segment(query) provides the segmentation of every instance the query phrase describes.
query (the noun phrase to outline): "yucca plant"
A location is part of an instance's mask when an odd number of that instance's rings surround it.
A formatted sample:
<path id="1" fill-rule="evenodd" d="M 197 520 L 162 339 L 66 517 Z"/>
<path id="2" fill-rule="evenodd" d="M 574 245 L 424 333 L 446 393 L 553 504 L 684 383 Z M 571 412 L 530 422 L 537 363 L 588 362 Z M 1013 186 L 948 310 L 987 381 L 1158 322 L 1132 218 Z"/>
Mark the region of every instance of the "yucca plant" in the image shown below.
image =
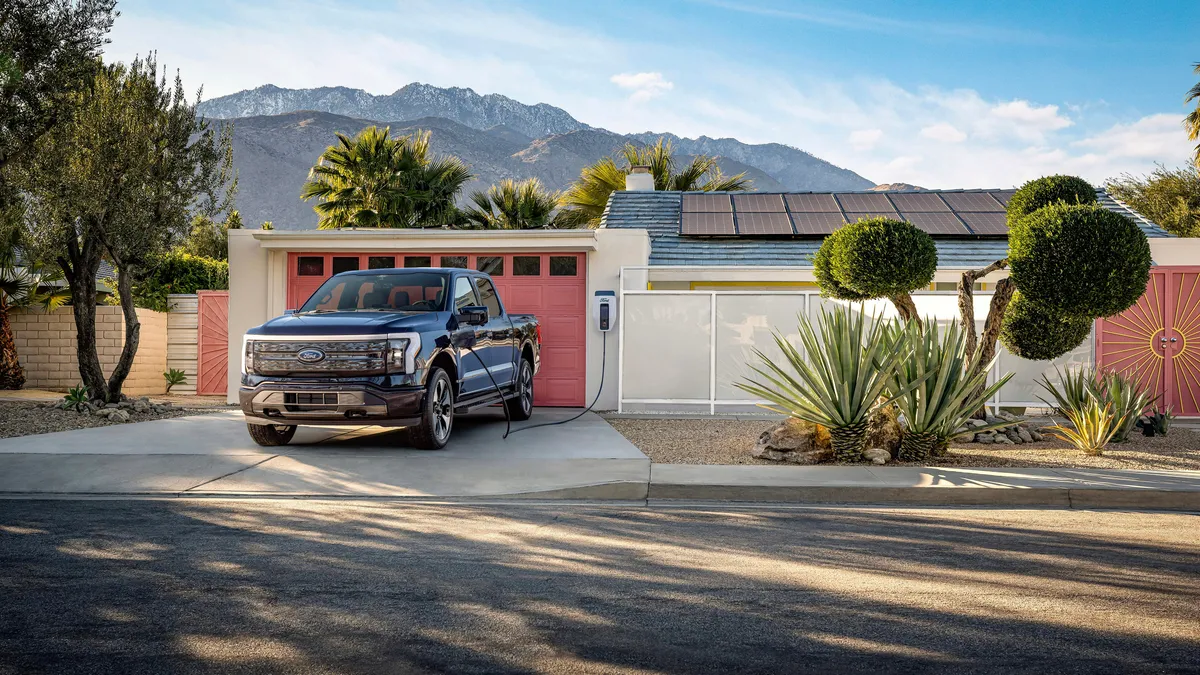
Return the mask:
<path id="1" fill-rule="evenodd" d="M 1054 402 L 1038 397 L 1048 406 L 1057 410 L 1061 415 L 1067 415 L 1069 411 L 1081 411 L 1093 396 L 1093 389 L 1096 378 L 1095 372 L 1091 368 L 1068 369 L 1065 373 L 1056 367 L 1059 385 L 1055 385 L 1052 381 L 1043 374 L 1038 384 L 1049 393 Z"/>
<path id="2" fill-rule="evenodd" d="M 1091 398 L 1080 410 L 1068 410 L 1065 415 L 1074 428 L 1057 425 L 1050 428 L 1054 436 L 1071 444 L 1089 455 L 1100 456 L 1103 448 L 1113 437 L 1115 430 L 1115 418 L 1108 404 L 1103 404 L 1095 398 Z"/>
<path id="3" fill-rule="evenodd" d="M 774 338 L 785 359 L 780 365 L 760 350 L 754 350 L 760 366 L 750 366 L 762 379 L 749 379 L 735 385 L 740 389 L 769 402 L 767 409 L 828 428 L 836 458 L 840 461 L 855 461 L 861 459 L 869 415 L 877 407 L 890 403 L 901 391 L 889 398 L 882 396 L 890 373 L 900 359 L 908 356 L 904 350 L 889 350 L 885 324 L 871 320 L 841 305 L 830 311 L 822 310 L 815 328 L 807 315 L 799 316 L 799 335 L 804 348 L 804 354 L 776 332 Z"/>
<path id="4" fill-rule="evenodd" d="M 1115 442 L 1125 442 L 1136 427 L 1137 419 L 1158 400 L 1159 396 L 1152 396 L 1129 377 L 1117 372 L 1108 372 L 1092 385 L 1093 396 L 1103 405 L 1111 409 L 1114 419 L 1114 431 L 1112 439 Z"/>
<path id="5" fill-rule="evenodd" d="M 940 448 L 946 447 L 956 431 L 998 391 L 1013 375 L 1007 374 L 989 386 L 985 386 L 992 363 L 979 367 L 980 349 L 969 359 L 966 352 L 966 336 L 957 322 L 952 322 L 943 329 L 933 318 L 897 324 L 905 339 L 894 343 L 903 345 L 910 356 L 896 364 L 891 373 L 888 389 L 893 392 L 906 392 L 896 398 L 896 403 L 906 422 L 899 451 L 899 458 L 906 461 L 923 461 Z M 973 428 L 975 432 L 1012 425 L 1010 421 Z"/>

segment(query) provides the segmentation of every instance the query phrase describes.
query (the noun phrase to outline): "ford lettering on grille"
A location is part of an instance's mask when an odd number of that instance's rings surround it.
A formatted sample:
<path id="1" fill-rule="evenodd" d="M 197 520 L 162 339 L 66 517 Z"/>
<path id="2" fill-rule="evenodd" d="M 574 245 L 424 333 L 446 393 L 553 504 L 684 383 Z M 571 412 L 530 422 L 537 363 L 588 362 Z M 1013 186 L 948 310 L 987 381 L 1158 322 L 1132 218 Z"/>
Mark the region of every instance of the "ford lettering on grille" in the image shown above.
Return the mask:
<path id="1" fill-rule="evenodd" d="M 309 364 L 320 362 L 326 358 L 325 352 L 319 349 L 313 348 L 308 348 L 298 352 L 296 356 L 297 360 Z"/>

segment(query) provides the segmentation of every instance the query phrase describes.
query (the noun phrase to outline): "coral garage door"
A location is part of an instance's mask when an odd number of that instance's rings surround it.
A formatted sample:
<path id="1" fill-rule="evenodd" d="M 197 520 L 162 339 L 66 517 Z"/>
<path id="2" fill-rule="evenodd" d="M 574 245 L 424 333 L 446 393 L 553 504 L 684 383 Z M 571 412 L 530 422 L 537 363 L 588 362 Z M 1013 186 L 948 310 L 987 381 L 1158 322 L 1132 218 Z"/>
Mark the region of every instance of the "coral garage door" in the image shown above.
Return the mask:
<path id="1" fill-rule="evenodd" d="M 370 252 L 366 253 L 289 253 L 287 308 L 297 308 L 331 275 L 350 270 L 402 267 L 449 267 L 475 269 L 489 273 L 495 281 L 507 312 L 534 314 L 540 320 L 542 342 L 541 369 L 535 381 L 535 404 L 542 406 L 584 406 L 585 395 L 586 351 L 586 256 L 582 253 L 531 253 L 527 254 Z"/>

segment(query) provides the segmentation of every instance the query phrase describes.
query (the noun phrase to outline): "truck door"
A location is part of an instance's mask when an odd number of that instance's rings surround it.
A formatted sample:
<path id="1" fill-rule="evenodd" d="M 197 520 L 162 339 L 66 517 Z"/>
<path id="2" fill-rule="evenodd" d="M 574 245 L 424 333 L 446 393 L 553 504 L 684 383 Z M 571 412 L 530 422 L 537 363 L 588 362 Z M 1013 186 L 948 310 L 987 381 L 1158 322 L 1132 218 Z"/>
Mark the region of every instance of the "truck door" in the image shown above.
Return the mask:
<path id="1" fill-rule="evenodd" d="M 476 339 L 474 349 L 479 358 L 466 349 L 460 349 L 458 354 L 460 373 L 460 395 L 474 394 L 492 386 L 482 368 L 481 359 L 487 359 L 485 340 L 486 326 L 476 326 L 460 324 L 454 333 L 473 333 Z M 458 276 L 455 280 L 452 311 L 457 315 L 464 307 L 480 305 L 471 278 L 466 276 Z"/>
<path id="2" fill-rule="evenodd" d="M 479 343 L 485 345 L 487 354 L 484 358 L 493 377 L 499 385 L 503 386 L 512 382 L 515 375 L 514 367 L 516 352 L 515 337 L 511 322 L 505 313 L 493 283 L 485 277 L 474 277 L 475 285 L 481 304 L 488 309 L 489 319 Z M 485 381 L 491 385 L 484 374 Z"/>

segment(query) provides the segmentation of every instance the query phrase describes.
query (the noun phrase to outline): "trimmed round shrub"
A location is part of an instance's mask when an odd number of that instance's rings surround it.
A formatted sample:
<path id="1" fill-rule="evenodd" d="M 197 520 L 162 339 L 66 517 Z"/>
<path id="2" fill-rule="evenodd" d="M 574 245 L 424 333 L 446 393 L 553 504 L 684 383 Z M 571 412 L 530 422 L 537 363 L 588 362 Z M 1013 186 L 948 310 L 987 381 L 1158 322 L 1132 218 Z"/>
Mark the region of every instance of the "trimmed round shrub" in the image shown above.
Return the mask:
<path id="1" fill-rule="evenodd" d="M 1045 207 L 1021 219 L 1009 232 L 1009 258 L 1011 277 L 1019 291 L 1030 300 L 1060 314 L 1092 318 L 1112 316 L 1128 308 L 1138 300 L 1146 289 L 1151 261 L 1150 248 L 1146 237 L 1131 219 L 1096 205 L 1068 205 L 1059 203 Z"/>
<path id="2" fill-rule="evenodd" d="M 837 282 L 852 291 L 868 298 L 892 297 L 926 287 L 932 282 L 937 265 L 937 251 L 934 241 L 929 235 L 910 223 L 884 218 L 870 218 L 847 225 L 840 229 L 831 251 L 830 270 Z"/>
<path id="3" fill-rule="evenodd" d="M 1071 205 L 1096 203 L 1097 199 L 1094 187 L 1081 178 L 1063 175 L 1054 175 L 1028 181 L 1017 190 L 1010 200 L 1006 209 L 1009 228 L 1021 218 L 1046 206 L 1062 202 Z"/>
<path id="4" fill-rule="evenodd" d="M 1093 319 L 1083 316 L 1065 315 L 1049 309 L 1030 300 L 1019 292 L 1007 307 L 999 337 L 1000 341 L 1011 354 L 1030 360 L 1048 360 L 1056 358 L 1079 346 L 1089 335 Z"/>
<path id="5" fill-rule="evenodd" d="M 856 292 L 841 284 L 834 276 L 832 272 L 832 253 L 842 232 L 846 228 L 840 228 L 827 236 L 818 250 L 813 257 L 814 275 L 823 296 L 848 301 L 860 301 L 870 299 L 870 297 Z"/>

